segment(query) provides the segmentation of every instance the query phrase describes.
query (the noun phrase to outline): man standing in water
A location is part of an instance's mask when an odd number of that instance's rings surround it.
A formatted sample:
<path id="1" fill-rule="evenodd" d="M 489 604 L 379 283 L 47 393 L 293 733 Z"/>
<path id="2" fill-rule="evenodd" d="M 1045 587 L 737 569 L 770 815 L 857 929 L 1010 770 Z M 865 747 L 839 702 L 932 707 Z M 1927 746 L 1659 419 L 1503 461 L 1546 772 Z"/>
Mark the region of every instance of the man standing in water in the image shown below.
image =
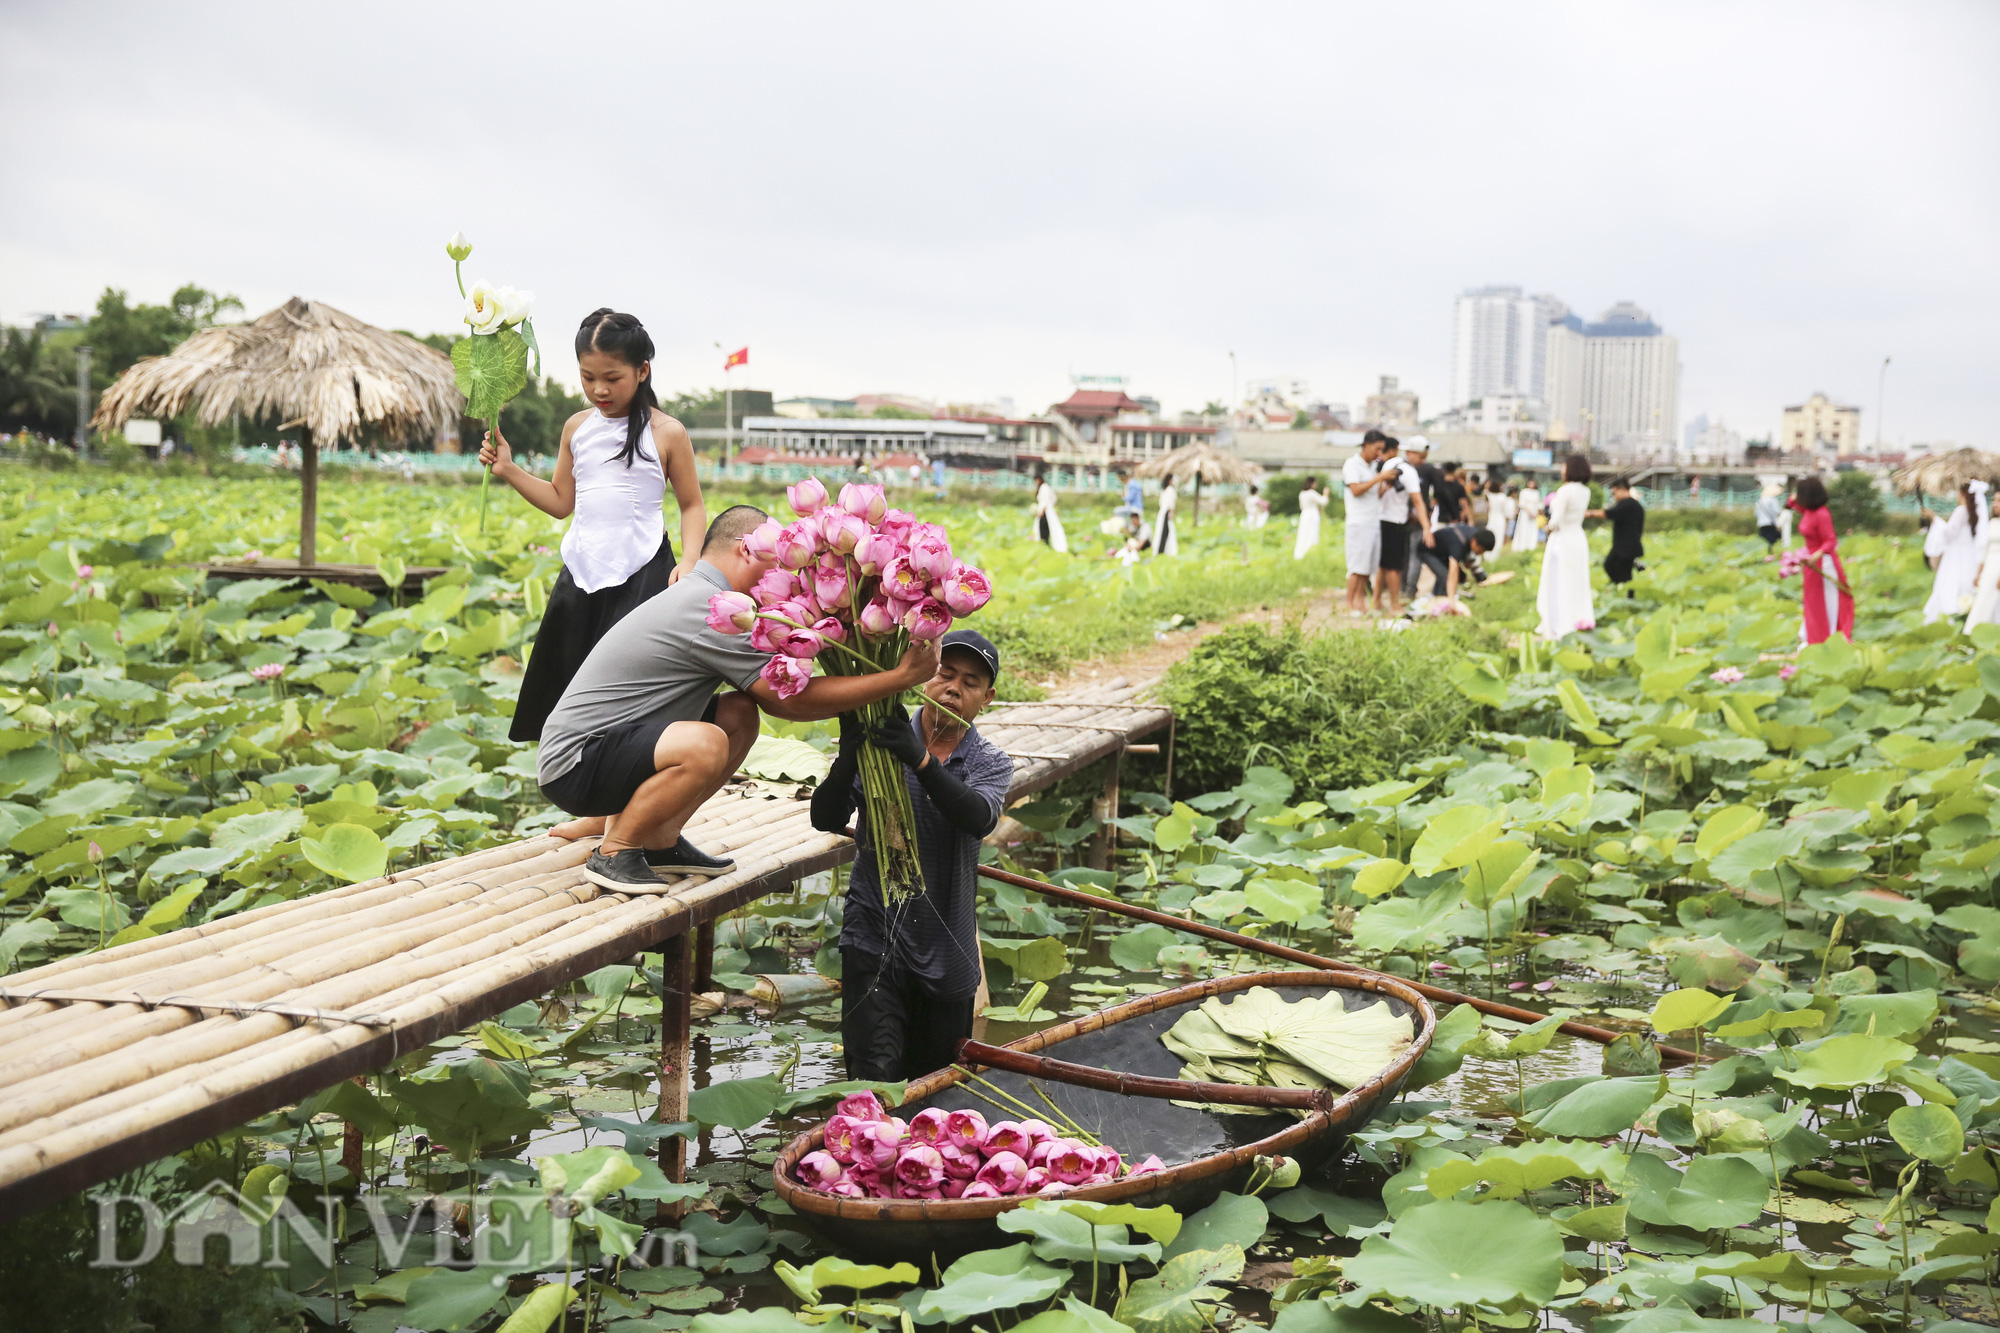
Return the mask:
<path id="1" fill-rule="evenodd" d="M 959 1042 L 972 1033 L 973 1004 L 981 976 L 976 909 L 976 874 L 981 840 L 994 829 L 1011 785 L 1014 762 L 969 725 L 992 700 L 999 667 L 998 649 L 976 631 L 957 630 L 943 636 L 936 673 L 922 690 L 929 701 L 914 718 L 893 718 L 865 738 L 851 715 L 843 715 L 838 756 L 812 798 L 813 827 L 829 833 L 844 830 L 862 798 L 857 766 L 863 739 L 871 740 L 900 760 L 911 799 L 924 891 L 897 903 L 884 902 L 869 832 L 864 826 L 850 881 L 839 942 L 842 962 L 842 1033 L 848 1077 L 891 1081 L 916 1077 L 954 1062 Z"/>

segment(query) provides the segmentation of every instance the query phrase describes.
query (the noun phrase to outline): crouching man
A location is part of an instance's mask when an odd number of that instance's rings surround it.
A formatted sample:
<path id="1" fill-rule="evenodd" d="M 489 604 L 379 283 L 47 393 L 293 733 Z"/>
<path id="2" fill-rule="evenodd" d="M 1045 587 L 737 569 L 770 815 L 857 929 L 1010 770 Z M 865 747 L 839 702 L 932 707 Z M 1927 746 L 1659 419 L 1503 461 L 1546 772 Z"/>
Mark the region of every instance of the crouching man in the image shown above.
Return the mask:
<path id="1" fill-rule="evenodd" d="M 553 831 L 572 838 L 603 832 L 603 841 L 584 865 L 585 878 L 606 889 L 627 894 L 666 892 L 662 876 L 727 874 L 735 862 L 697 849 L 681 833 L 687 821 L 739 766 L 759 733 L 759 709 L 794 722 L 824 720 L 926 683 L 937 669 L 938 651 L 933 643 L 914 642 L 892 670 L 861 676 L 817 676 L 789 699 L 781 699 L 759 673 L 770 659 L 741 636 L 719 633 L 706 623 L 711 596 L 722 591 L 748 592 L 773 562 L 747 551 L 743 538 L 768 518 L 762 510 L 742 504 L 724 511 L 708 528 L 698 562 L 684 579 L 629 613 L 592 649 L 545 724 L 537 769 L 542 791 L 551 802 L 579 819 Z M 739 692 L 717 694 L 725 682 Z"/>
<path id="2" fill-rule="evenodd" d="M 935 674 L 923 688 L 928 702 L 913 718 L 897 717 L 864 738 L 857 723 L 844 716 L 838 756 L 812 798 L 812 823 L 823 832 L 843 830 L 861 800 L 857 758 L 863 739 L 871 739 L 901 761 L 912 804 L 924 890 L 899 903 L 885 903 L 872 842 L 864 826 L 850 879 L 839 943 L 842 961 L 842 1033 L 849 1078 L 893 1081 L 917 1077 L 955 1062 L 960 1041 L 972 1034 L 974 998 L 981 979 L 975 891 L 980 841 L 995 828 L 1011 785 L 1014 762 L 969 724 L 992 700 L 1000 661 L 996 648 L 980 633 L 960 630 L 944 635 Z"/>

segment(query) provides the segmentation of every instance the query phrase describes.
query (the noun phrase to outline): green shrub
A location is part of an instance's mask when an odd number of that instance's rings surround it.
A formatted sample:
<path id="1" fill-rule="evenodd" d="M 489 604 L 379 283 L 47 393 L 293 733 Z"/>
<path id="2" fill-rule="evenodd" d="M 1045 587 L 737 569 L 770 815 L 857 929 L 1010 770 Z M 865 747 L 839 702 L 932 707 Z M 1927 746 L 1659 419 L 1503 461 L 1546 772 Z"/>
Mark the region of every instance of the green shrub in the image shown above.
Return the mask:
<path id="1" fill-rule="evenodd" d="M 1871 476 L 1861 471 L 1848 471 L 1837 474 L 1828 488 L 1828 507 L 1838 532 L 1882 529 L 1886 515 L 1882 497 Z"/>
<path id="2" fill-rule="evenodd" d="M 1308 637 L 1295 625 L 1275 634 L 1255 625 L 1238 625 L 1206 639 L 1169 672 L 1162 693 L 1177 712 L 1175 785 L 1178 790 L 1214 791 L 1235 785 L 1249 764 L 1265 764 L 1285 770 L 1306 793 L 1366 784 L 1395 776 L 1405 762 L 1453 749 L 1471 730 L 1476 708 L 1450 683 L 1449 672 L 1468 646 L 1466 626 L 1418 625 L 1397 633 L 1337 629 Z"/>
<path id="3" fill-rule="evenodd" d="M 1263 484 L 1262 493 L 1270 505 L 1270 513 L 1274 516 L 1297 516 L 1300 511 L 1298 498 L 1307 474 L 1286 472 L 1274 475 Z"/>

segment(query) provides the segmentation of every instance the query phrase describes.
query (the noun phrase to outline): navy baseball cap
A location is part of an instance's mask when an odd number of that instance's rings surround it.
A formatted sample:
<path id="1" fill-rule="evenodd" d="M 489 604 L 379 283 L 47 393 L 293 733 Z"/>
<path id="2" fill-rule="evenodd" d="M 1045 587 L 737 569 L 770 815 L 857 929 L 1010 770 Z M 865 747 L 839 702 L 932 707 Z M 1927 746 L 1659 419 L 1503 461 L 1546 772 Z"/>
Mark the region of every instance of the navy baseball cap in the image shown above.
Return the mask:
<path id="1" fill-rule="evenodd" d="M 997 680 L 1000 665 L 998 650 L 985 636 L 973 630 L 957 629 L 947 633 L 940 641 L 940 652 L 955 648 L 963 648 L 973 653 L 985 663 L 993 680 Z"/>

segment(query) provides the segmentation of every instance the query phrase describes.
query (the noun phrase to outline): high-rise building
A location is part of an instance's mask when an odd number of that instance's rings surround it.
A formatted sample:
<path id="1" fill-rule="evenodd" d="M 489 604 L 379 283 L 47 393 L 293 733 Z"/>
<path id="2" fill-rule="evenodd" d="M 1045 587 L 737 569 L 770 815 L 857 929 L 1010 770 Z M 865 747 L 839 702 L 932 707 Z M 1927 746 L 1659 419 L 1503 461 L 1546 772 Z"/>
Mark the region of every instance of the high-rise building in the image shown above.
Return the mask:
<path id="1" fill-rule="evenodd" d="M 1548 408 L 1552 433 L 1559 422 L 1571 437 L 1587 439 L 1592 449 L 1621 456 L 1670 454 L 1679 435 L 1677 410 L 1679 369 L 1677 339 L 1664 333 L 1645 310 L 1623 301 L 1606 312 L 1597 323 L 1582 323 L 1570 315 L 1548 326 L 1546 359 Z"/>
<path id="2" fill-rule="evenodd" d="M 1456 301 L 1451 407 L 1463 407 L 1490 394 L 1504 394 L 1540 400 L 1545 396 L 1546 326 L 1567 313 L 1567 307 L 1549 295 L 1525 296 L 1518 286 L 1491 286 L 1466 290 Z"/>

